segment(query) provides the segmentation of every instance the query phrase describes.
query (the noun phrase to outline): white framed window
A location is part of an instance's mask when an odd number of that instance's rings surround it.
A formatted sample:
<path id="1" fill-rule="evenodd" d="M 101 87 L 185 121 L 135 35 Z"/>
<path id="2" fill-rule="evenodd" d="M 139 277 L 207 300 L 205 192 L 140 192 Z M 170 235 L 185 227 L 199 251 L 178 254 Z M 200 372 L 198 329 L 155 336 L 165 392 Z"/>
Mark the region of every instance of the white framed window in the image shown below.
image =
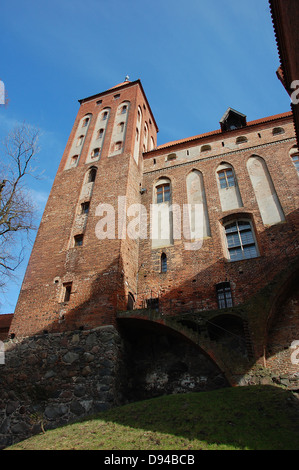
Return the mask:
<path id="1" fill-rule="evenodd" d="M 251 222 L 248 220 L 235 220 L 227 223 L 224 226 L 227 247 L 229 259 L 231 261 L 236 261 L 258 257 L 259 255 L 255 238 Z"/>

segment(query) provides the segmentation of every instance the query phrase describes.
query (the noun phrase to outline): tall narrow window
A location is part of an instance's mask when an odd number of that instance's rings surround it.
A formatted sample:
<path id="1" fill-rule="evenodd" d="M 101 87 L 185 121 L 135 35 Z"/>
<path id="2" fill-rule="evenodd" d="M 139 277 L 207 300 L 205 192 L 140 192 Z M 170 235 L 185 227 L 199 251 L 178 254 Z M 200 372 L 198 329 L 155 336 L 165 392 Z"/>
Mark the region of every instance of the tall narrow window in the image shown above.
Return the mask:
<path id="1" fill-rule="evenodd" d="M 127 105 L 123 105 L 121 109 L 121 114 L 126 114 L 127 110 Z"/>
<path id="2" fill-rule="evenodd" d="M 64 283 L 63 286 L 63 302 L 69 302 L 72 291 L 72 283 L 70 282 L 68 283 Z"/>
<path id="3" fill-rule="evenodd" d="M 97 139 L 101 139 L 103 137 L 104 129 L 100 128 L 102 129 L 99 129 L 97 135 Z"/>
<path id="4" fill-rule="evenodd" d="M 238 221 L 231 222 L 225 225 L 225 231 L 228 251 L 230 260 L 235 261 L 257 257 L 258 253 L 250 221 L 248 220 L 236 220 Z"/>
<path id="5" fill-rule="evenodd" d="M 230 282 L 223 282 L 216 285 L 217 298 L 218 302 L 218 307 L 219 309 L 228 308 L 233 306 L 232 296 Z"/>
<path id="6" fill-rule="evenodd" d="M 247 167 L 250 178 L 262 219 L 265 225 L 273 225 L 284 221 L 285 219 L 284 214 L 270 174 L 265 161 L 261 157 L 254 155 L 247 160 Z"/>
<path id="7" fill-rule="evenodd" d="M 102 120 L 107 120 L 108 116 L 108 111 L 105 111 L 102 116 Z"/>
<path id="8" fill-rule="evenodd" d="M 162 253 L 161 258 L 161 272 L 163 273 L 167 272 L 167 257 L 165 253 Z"/>
<path id="9" fill-rule="evenodd" d="M 91 169 L 88 176 L 88 180 L 89 184 L 91 182 L 95 182 L 97 171 L 97 169 L 95 168 L 91 168 Z"/>
<path id="10" fill-rule="evenodd" d="M 170 200 L 170 184 L 163 184 L 156 187 L 156 202 L 158 203 L 169 202 Z"/>
<path id="11" fill-rule="evenodd" d="M 77 142 L 77 146 L 78 146 L 82 145 L 84 137 L 82 134 L 80 137 L 79 135 Z"/>
<path id="12" fill-rule="evenodd" d="M 86 127 L 88 125 L 89 119 L 90 118 L 85 118 L 83 122 L 82 127 Z"/>
<path id="13" fill-rule="evenodd" d="M 90 205 L 90 203 L 91 202 L 87 201 L 81 204 L 81 214 L 88 214 Z"/>

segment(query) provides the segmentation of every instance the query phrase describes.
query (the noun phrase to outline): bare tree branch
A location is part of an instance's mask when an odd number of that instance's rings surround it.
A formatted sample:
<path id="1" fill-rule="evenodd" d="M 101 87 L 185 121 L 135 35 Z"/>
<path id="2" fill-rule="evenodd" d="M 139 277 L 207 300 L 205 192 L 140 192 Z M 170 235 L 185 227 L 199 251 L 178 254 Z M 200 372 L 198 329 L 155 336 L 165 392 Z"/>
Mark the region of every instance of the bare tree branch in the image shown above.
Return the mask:
<path id="1" fill-rule="evenodd" d="M 34 228 L 34 204 L 25 185 L 27 175 L 35 176 L 35 169 L 31 166 L 35 156 L 39 150 L 38 145 L 39 131 L 24 123 L 8 134 L 4 142 L 3 149 L 0 154 L 0 261 L 0 288 L 4 286 L 8 279 L 20 264 L 23 258 L 22 249 L 16 253 L 17 238 L 18 234 L 24 233 L 28 234 Z"/>

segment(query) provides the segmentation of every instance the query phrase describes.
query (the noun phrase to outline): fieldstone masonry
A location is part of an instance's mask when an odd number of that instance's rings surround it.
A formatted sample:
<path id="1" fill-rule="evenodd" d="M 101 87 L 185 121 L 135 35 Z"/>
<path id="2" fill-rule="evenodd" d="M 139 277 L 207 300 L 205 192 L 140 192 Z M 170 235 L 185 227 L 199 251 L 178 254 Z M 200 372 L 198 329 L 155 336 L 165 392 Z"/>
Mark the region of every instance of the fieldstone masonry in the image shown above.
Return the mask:
<path id="1" fill-rule="evenodd" d="M 122 402 L 121 388 L 122 366 L 122 342 L 115 328 L 111 326 L 105 326 L 88 331 L 77 331 L 53 334 L 47 334 L 15 340 L 10 340 L 5 343 L 5 364 L 0 366 L 0 448 L 6 447 L 37 433 L 69 423 L 91 414 L 107 409 Z"/>

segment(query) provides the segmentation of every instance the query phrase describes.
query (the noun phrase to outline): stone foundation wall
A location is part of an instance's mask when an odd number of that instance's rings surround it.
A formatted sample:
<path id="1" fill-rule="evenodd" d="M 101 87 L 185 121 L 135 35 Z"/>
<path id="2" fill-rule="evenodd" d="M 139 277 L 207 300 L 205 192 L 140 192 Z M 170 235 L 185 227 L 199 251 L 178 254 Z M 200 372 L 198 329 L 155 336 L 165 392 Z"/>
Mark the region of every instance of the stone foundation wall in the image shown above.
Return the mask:
<path id="1" fill-rule="evenodd" d="M 78 331 L 29 337 L 19 340 L 10 340 L 5 343 L 5 363 L 0 366 L 0 448 L 3 448 L 37 433 L 69 423 L 87 415 L 110 408 L 122 402 L 121 388 L 122 367 L 122 342 L 118 333 L 111 325 L 88 331 Z"/>

